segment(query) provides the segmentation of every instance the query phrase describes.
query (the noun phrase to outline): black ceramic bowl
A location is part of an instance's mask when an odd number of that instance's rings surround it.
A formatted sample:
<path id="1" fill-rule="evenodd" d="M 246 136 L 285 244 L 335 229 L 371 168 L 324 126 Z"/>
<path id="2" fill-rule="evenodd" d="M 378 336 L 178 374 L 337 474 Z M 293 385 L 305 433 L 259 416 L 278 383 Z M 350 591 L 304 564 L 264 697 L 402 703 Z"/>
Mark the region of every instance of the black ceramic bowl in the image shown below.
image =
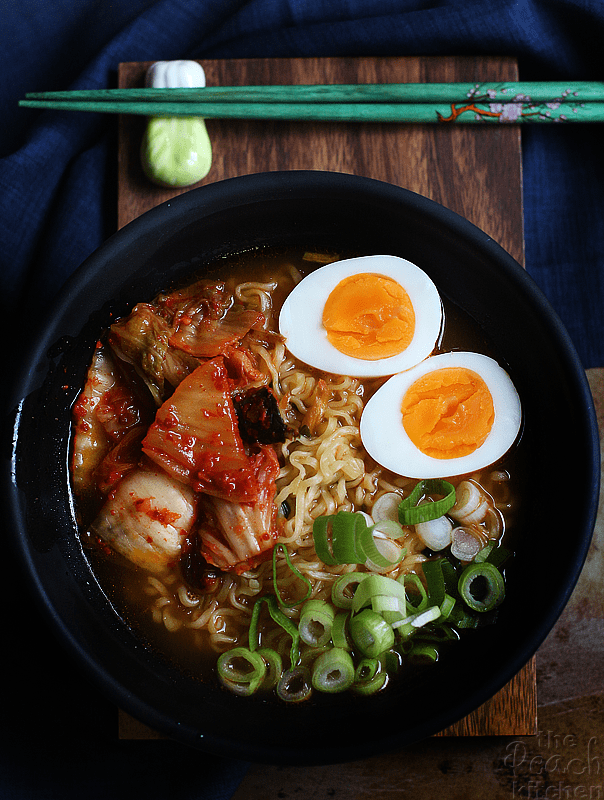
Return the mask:
<path id="1" fill-rule="evenodd" d="M 401 188 L 351 175 L 312 172 L 284 172 L 243 177 L 195 189 L 147 213 L 111 238 L 83 264 L 62 292 L 40 334 L 13 397 L 14 447 L 8 477 L 12 519 L 9 529 L 25 565 L 30 586 L 61 639 L 110 699 L 142 721 L 183 743 L 233 757 L 275 763 L 322 763 L 349 760 L 400 747 L 434 733 L 469 713 L 499 690 L 532 656 L 560 614 L 581 570 L 593 529 L 599 483 L 599 450 L 593 407 L 584 372 L 566 332 L 539 290 L 516 262 L 484 233 L 447 209 Z M 275 702 L 257 702 L 234 696 L 211 683 L 193 682 L 143 644 L 109 604 L 80 549 L 70 498 L 68 463 L 71 407 L 81 387 L 94 345 L 102 330 L 139 300 L 152 298 L 165 285 L 215 257 L 255 247 L 296 243 L 404 256 L 430 274 L 441 292 L 469 313 L 492 339 L 523 400 L 528 504 L 515 543 L 516 556 L 508 571 L 507 596 L 496 625 L 479 630 L 409 685 L 402 681 L 377 697 L 356 700 L 344 695 L 293 707 Z M 566 491 L 572 493 L 572 502 L 563 502 Z"/>

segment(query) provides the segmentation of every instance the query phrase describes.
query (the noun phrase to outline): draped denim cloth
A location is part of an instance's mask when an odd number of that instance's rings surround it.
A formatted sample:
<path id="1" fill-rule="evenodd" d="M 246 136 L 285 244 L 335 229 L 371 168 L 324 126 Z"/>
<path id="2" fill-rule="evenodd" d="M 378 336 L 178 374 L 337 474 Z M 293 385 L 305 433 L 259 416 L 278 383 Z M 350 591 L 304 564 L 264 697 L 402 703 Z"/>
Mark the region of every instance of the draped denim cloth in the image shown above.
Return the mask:
<path id="1" fill-rule="evenodd" d="M 17 104 L 27 91 L 113 87 L 119 61 L 200 58 L 395 55 L 515 55 L 519 60 L 521 80 L 603 80 L 604 7 L 600 0 L 195 0 L 52 0 L 0 0 L 0 36 L 4 70 L 0 82 L 0 268 L 3 324 L 8 328 L 9 349 L 18 356 L 36 319 L 75 268 L 113 231 L 112 140 L 112 119 L 106 116 L 20 109 Z M 138 794 L 151 800 L 173 796 L 180 800 L 230 797 L 247 771 L 244 763 L 194 752 L 169 742 L 118 743 L 98 733 L 112 713 L 42 631 L 21 630 L 19 616 L 10 615 L 4 661 L 9 673 L 0 752 L 0 794 L 7 798 L 107 798 Z M 525 126 L 522 131 L 524 183 L 526 266 L 564 321 L 586 368 L 604 366 L 603 310 L 604 306 L 604 163 L 602 126 Z M 21 602 L 16 594 L 4 599 L 13 608 Z"/>

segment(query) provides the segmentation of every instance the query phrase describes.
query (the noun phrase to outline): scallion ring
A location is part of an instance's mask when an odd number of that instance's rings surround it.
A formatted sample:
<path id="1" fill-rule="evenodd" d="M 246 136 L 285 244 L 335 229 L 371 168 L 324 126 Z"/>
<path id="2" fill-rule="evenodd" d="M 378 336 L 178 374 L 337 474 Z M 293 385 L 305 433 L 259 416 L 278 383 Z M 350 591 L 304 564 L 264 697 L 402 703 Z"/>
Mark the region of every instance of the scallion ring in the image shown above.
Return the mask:
<path id="1" fill-rule="evenodd" d="M 355 682 L 357 683 L 367 681 L 373 679 L 380 669 L 380 662 L 378 658 L 363 658 L 358 663 L 355 670 Z"/>
<path id="2" fill-rule="evenodd" d="M 473 629 L 478 627 L 479 623 L 478 615 L 470 610 L 467 606 L 463 605 L 457 604 L 450 615 L 449 619 L 450 623 L 460 630 L 467 629 Z"/>
<path id="3" fill-rule="evenodd" d="M 315 661 L 312 668 L 312 685 L 315 690 L 327 693 L 335 693 L 347 690 L 353 684 L 355 676 L 355 670 L 351 655 L 347 650 L 336 648 L 331 648 L 319 656 Z"/>
<path id="4" fill-rule="evenodd" d="M 368 573 L 354 572 L 349 572 L 338 577 L 334 582 L 332 586 L 331 598 L 334 605 L 339 608 L 348 609 L 352 607 L 353 598 L 357 588 L 361 581 L 368 577 Z"/>
<path id="5" fill-rule="evenodd" d="M 388 674 L 385 670 L 376 674 L 372 679 L 355 683 L 352 688 L 355 693 L 366 696 L 374 694 L 382 689 L 388 680 Z"/>
<path id="6" fill-rule="evenodd" d="M 318 517 L 313 524 L 313 536 L 315 548 L 318 557 L 327 565 L 343 564 L 348 563 L 352 564 L 363 563 L 365 559 L 362 551 L 357 548 L 358 534 L 368 526 L 362 513 L 340 511 L 333 515 Z"/>
<path id="7" fill-rule="evenodd" d="M 305 666 L 297 666 L 284 672 L 281 677 L 277 685 L 277 694 L 283 701 L 295 703 L 301 702 L 309 698 L 312 693 L 311 671 Z"/>
<path id="8" fill-rule="evenodd" d="M 393 646 L 395 639 L 394 632 L 392 628 L 381 615 L 368 608 L 351 618 L 349 627 L 352 640 L 357 647 L 365 656 L 376 657 Z"/>
<path id="9" fill-rule="evenodd" d="M 505 594 L 505 583 L 502 575 L 494 565 L 488 562 L 479 562 L 468 565 L 463 571 L 459 579 L 458 587 L 461 597 L 472 610 L 480 612 L 486 612 L 495 608 L 503 601 Z"/>
<path id="10" fill-rule="evenodd" d="M 382 669 L 392 675 L 398 673 L 401 669 L 403 665 L 403 656 L 399 649 L 395 647 L 383 653 L 380 657 L 380 661 L 382 665 Z"/>
<path id="11" fill-rule="evenodd" d="M 432 606 L 424 611 L 416 615 L 411 621 L 412 626 L 416 628 L 422 627 L 430 622 L 436 621 L 441 616 L 440 607 L 438 606 Z"/>
<path id="12" fill-rule="evenodd" d="M 404 585 L 389 577 L 376 574 L 369 574 L 359 585 L 353 599 L 352 610 L 355 614 L 370 603 L 373 611 L 381 614 L 388 623 L 404 618 L 407 614 L 406 607 L 406 594 Z"/>
<path id="13" fill-rule="evenodd" d="M 355 671 L 355 679 L 353 689 L 355 692 L 363 695 L 370 695 L 381 689 L 385 684 L 388 677 L 388 671 L 382 667 L 382 662 L 383 656 L 379 659 L 375 658 L 363 658 L 358 664 Z M 387 651 L 388 655 L 394 651 Z"/>
<path id="14" fill-rule="evenodd" d="M 486 561 L 492 564 L 499 569 L 508 559 L 511 555 L 511 551 L 501 545 L 489 544 L 478 553 L 474 559 L 474 563 L 482 562 Z"/>
<path id="15" fill-rule="evenodd" d="M 331 638 L 332 628 L 335 616 L 335 610 L 333 606 L 324 600 L 314 599 L 306 601 L 300 612 L 300 618 L 298 628 L 301 639 L 307 644 L 313 647 L 320 647 L 328 643 Z"/>
<path id="16" fill-rule="evenodd" d="M 427 479 L 419 482 L 408 497 L 402 500 L 398 508 L 399 522 L 403 525 L 413 525 L 443 516 L 455 505 L 455 487 L 450 483 L 442 479 Z M 416 505 L 426 494 L 432 494 L 443 495 L 440 499 L 433 502 Z"/>
<path id="17" fill-rule="evenodd" d="M 331 633 L 333 646 L 338 648 L 350 650 L 351 648 L 347 631 L 349 614 L 345 611 L 343 611 L 336 614 L 332 627 Z"/>
<path id="18" fill-rule="evenodd" d="M 446 594 L 454 594 L 457 590 L 458 577 L 454 567 L 448 559 L 442 557 L 434 560 L 423 562 L 422 568 L 427 587 L 427 591 L 429 603 L 438 605 L 442 604 Z"/>
<path id="19" fill-rule="evenodd" d="M 440 611 L 441 619 L 444 620 L 448 619 L 452 612 L 454 608 L 456 603 L 456 599 L 449 594 L 445 594 L 445 596 L 442 602 L 440 607 Z"/>
<path id="20" fill-rule="evenodd" d="M 264 659 L 266 666 L 266 674 L 261 686 L 262 689 L 269 689 L 274 687 L 277 683 L 282 673 L 282 659 L 280 654 L 272 648 L 265 647 L 255 651 Z"/>
<path id="21" fill-rule="evenodd" d="M 394 520 L 385 520 L 363 529 L 359 533 L 359 543 L 365 557 L 365 563 L 368 568 L 377 571 L 392 568 L 401 561 L 407 551 L 394 540 L 403 536 L 402 528 Z"/>
<path id="22" fill-rule="evenodd" d="M 407 603 L 415 613 L 425 610 L 428 606 L 429 601 L 427 592 L 419 576 L 415 573 L 407 573 L 409 574 L 400 575 L 396 580 L 405 587 Z M 417 595 L 419 595 L 419 599 L 415 600 Z"/>
<path id="23" fill-rule="evenodd" d="M 238 695 L 249 696 L 255 693 L 261 685 L 266 677 L 267 667 L 263 658 L 258 652 L 254 652 L 244 647 L 237 647 L 221 654 L 218 659 L 217 666 L 217 674 L 222 685 Z"/>
<path id="24" fill-rule="evenodd" d="M 410 662 L 417 665 L 422 664 L 430 664 L 435 663 L 438 659 L 439 652 L 437 647 L 433 645 L 425 643 L 415 643 L 408 656 Z"/>
<path id="25" fill-rule="evenodd" d="M 405 619 L 394 622 L 392 626 L 395 631 L 398 638 L 403 642 L 404 642 L 416 633 L 416 628 L 411 624 L 412 617 L 410 617 Z"/>

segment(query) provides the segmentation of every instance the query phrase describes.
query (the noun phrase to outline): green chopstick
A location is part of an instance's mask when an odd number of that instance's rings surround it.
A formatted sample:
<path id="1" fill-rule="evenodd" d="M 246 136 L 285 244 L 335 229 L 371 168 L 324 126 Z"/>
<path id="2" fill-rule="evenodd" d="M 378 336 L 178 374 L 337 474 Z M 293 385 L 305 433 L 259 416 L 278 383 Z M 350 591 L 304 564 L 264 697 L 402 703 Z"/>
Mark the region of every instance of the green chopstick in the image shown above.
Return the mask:
<path id="1" fill-rule="evenodd" d="M 480 83 L 424 83 L 239 86 L 192 88 L 132 88 L 30 93 L 18 104 L 23 107 L 154 116 L 197 116 L 205 118 L 359 122 L 434 123 L 439 122 L 473 123 L 488 122 L 539 123 L 554 122 L 604 122 L 604 82 L 551 83 L 547 82 L 484 82 Z"/>
<path id="2" fill-rule="evenodd" d="M 554 102 L 604 102 L 604 82 L 466 82 L 462 83 L 411 83 L 237 86 L 212 86 L 201 88 L 132 88 L 43 92 L 27 93 L 26 100 L 32 100 L 149 102 L 167 100 L 171 102 L 296 103 L 304 102 L 317 103 L 464 103 L 470 100 L 485 102 L 528 102 L 534 104 Z"/>
<path id="3" fill-rule="evenodd" d="M 399 103 L 353 103 L 331 104 L 289 103 L 181 103 L 86 101 L 44 101 L 26 100 L 19 103 L 25 107 L 74 111 L 172 117 L 179 116 L 197 116 L 206 118 L 357 122 L 424 123 L 450 122 L 461 123 L 497 123 L 604 122 L 604 102 L 575 105 L 567 103 L 534 105 L 521 103 L 471 103 L 459 104 Z"/>

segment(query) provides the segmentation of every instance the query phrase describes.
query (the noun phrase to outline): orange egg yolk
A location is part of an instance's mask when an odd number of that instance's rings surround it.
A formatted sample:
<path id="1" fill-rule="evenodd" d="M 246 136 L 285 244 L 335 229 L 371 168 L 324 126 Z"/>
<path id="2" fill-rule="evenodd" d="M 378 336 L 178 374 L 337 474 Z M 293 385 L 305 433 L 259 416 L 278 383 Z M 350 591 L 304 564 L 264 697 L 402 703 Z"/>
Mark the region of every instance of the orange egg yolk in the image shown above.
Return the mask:
<path id="1" fill-rule="evenodd" d="M 484 443 L 493 425 L 494 411 L 492 396 L 485 382 L 477 373 L 465 368 L 452 367 L 433 371 L 421 377 L 411 385 L 405 394 L 402 404 L 402 416 L 404 428 L 412 442 L 423 453 L 433 458 L 442 459 L 456 458 L 470 454 Z"/>
<path id="2" fill-rule="evenodd" d="M 344 278 L 330 294 L 324 306 L 322 322 L 327 332 L 327 338 L 336 349 L 346 355 L 365 360 L 377 360 L 397 355 L 405 350 L 413 339 L 415 328 L 415 313 L 410 299 L 404 288 L 393 279 L 376 274 L 362 273 Z"/>

